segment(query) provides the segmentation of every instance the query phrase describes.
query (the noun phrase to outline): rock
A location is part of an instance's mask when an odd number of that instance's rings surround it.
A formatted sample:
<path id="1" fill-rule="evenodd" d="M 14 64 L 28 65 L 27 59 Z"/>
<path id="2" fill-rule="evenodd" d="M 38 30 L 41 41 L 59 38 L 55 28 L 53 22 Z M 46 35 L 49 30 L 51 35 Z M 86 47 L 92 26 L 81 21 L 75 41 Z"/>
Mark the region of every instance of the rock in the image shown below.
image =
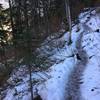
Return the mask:
<path id="1" fill-rule="evenodd" d="M 35 97 L 34 100 L 42 100 L 41 96 L 39 95 Z"/>

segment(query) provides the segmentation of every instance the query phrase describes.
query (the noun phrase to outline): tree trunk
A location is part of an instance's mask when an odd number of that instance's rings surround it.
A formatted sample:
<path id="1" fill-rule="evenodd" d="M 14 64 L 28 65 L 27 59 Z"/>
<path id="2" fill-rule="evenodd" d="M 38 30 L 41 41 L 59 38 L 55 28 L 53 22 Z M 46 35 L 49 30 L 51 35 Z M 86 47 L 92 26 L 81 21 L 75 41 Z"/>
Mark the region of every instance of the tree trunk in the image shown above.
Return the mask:
<path id="1" fill-rule="evenodd" d="M 65 7 L 66 13 L 66 15 L 69 27 L 69 32 L 70 34 L 69 35 L 69 39 L 68 44 L 69 46 L 72 42 L 71 37 L 72 27 L 71 16 L 70 9 L 69 0 L 65 0 L 65 5 L 66 9 Z"/>

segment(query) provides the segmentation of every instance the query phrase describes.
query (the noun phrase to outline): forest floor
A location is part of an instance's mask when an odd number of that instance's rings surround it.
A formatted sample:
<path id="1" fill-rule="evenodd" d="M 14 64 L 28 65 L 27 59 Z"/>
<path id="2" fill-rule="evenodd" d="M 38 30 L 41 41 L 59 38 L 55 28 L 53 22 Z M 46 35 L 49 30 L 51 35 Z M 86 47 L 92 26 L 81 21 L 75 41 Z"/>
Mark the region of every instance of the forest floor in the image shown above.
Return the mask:
<path id="1" fill-rule="evenodd" d="M 34 99 L 37 95 L 41 95 L 42 100 L 100 100 L 100 72 L 100 21 L 100 9 L 98 8 L 95 10 L 90 11 L 86 11 L 80 14 L 78 18 L 79 22 L 78 24 L 74 25 L 73 24 L 72 33 L 72 43 L 69 47 L 67 44 L 69 33 L 69 32 L 66 33 L 61 37 L 54 39 L 50 39 L 54 37 L 48 37 L 37 51 L 39 52 L 40 56 L 48 56 L 49 61 L 54 63 L 53 64 L 53 65 L 45 71 L 32 72 L 33 89 L 34 95 Z M 31 97 L 29 81 L 29 76 L 26 65 L 22 65 L 24 66 L 20 66 L 14 70 L 10 76 L 10 77 L 4 85 L 5 86 L 0 88 L 0 100 L 31 100 Z M 47 45 L 48 40 L 53 40 L 48 43 Z"/>

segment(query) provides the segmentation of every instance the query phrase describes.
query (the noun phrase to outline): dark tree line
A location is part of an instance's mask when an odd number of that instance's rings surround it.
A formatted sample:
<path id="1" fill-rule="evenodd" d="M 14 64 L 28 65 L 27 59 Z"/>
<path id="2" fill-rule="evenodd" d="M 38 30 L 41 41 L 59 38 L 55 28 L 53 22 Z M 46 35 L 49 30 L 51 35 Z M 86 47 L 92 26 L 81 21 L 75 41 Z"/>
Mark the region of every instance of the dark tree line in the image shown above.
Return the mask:
<path id="1" fill-rule="evenodd" d="M 9 0 L 9 7 L 11 22 L 12 29 L 13 41 L 13 46 L 15 49 L 15 55 L 20 52 L 21 53 L 20 58 L 22 57 L 24 60 L 24 62 L 27 66 L 29 70 L 30 80 L 30 86 L 31 96 L 32 100 L 33 100 L 32 80 L 32 76 L 31 74 L 33 63 L 37 63 L 33 61 L 35 61 L 36 57 L 35 53 L 34 53 L 36 48 L 39 47 L 39 46 L 47 36 L 49 36 L 51 32 L 53 32 L 58 31 L 60 27 L 59 27 L 63 20 L 65 16 L 65 12 L 64 8 L 65 4 L 64 0 Z M 15 60 L 18 59 L 18 55 L 17 58 L 15 56 Z"/>
<path id="2" fill-rule="evenodd" d="M 51 33 L 59 31 L 60 27 L 60 25 L 63 21 L 66 15 L 65 14 L 65 4 L 64 0 L 31 0 L 9 0 L 9 7 L 11 22 L 12 28 L 13 42 L 14 48 L 18 51 L 14 54 L 17 55 L 17 53 L 21 52 L 21 57 L 25 57 L 27 53 L 29 53 L 27 49 L 31 48 L 30 49 L 31 53 L 30 55 L 34 52 L 37 47 L 39 47 L 39 46 L 47 36 L 51 35 Z M 23 50 L 24 48 L 24 52 Z"/>
<path id="3" fill-rule="evenodd" d="M 61 9 L 63 8 L 59 7 L 59 2 L 56 0 L 9 0 L 9 9 L 11 22 L 12 30 L 13 40 L 13 47 L 15 50 L 15 62 L 18 58 L 19 60 L 21 57 L 24 59 L 24 64 L 26 64 L 29 70 L 30 80 L 30 86 L 31 96 L 32 100 L 33 100 L 33 96 L 32 81 L 31 70 L 32 72 L 32 66 L 36 58 L 35 51 L 35 50 L 40 44 L 50 33 L 52 29 L 50 29 L 50 27 L 53 22 L 53 18 L 56 17 L 62 17 L 62 15 L 60 11 L 57 9 Z M 18 53 L 21 53 L 19 58 L 18 57 Z"/>

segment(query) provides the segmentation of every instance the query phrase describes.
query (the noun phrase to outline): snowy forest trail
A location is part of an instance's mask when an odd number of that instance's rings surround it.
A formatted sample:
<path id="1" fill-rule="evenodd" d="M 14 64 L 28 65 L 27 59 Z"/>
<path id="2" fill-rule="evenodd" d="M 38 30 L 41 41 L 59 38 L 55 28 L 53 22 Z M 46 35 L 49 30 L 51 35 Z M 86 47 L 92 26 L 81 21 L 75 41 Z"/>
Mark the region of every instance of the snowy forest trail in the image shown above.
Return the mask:
<path id="1" fill-rule="evenodd" d="M 100 96 L 100 81 L 99 83 L 100 77 L 99 79 L 100 71 L 99 72 L 100 68 L 99 69 L 100 63 L 97 61 L 100 60 L 100 44 L 99 46 L 100 40 L 100 15 L 96 13 L 93 12 L 93 14 L 90 13 L 88 16 L 86 14 L 83 19 L 80 20 L 80 24 L 82 24 L 83 28 L 83 32 L 80 33 L 79 37 L 76 42 L 76 46 L 78 54 L 78 56 L 76 53 L 77 58 L 77 62 L 70 76 L 69 75 L 69 79 L 67 87 L 68 91 L 67 92 L 67 99 L 65 100 L 99 100 Z M 91 97 L 93 98 L 90 98 Z"/>
<path id="2" fill-rule="evenodd" d="M 32 75 L 33 85 L 34 99 L 37 95 L 41 96 L 42 100 L 100 100 L 100 49 L 100 9 L 98 14 L 97 9 L 90 12 L 91 11 L 86 11 L 80 14 L 78 19 L 80 23 L 78 23 L 72 27 L 72 45 L 68 46 L 67 44 L 68 36 L 68 32 L 64 34 L 60 37 L 59 38 L 55 38 L 52 40 L 48 37 L 44 42 L 40 48 L 38 48 L 39 55 L 45 57 L 49 56 L 49 62 L 53 61 L 54 63 L 49 67 L 47 71 L 40 71 L 34 72 L 33 70 Z M 26 66 L 22 65 L 12 73 L 10 77 L 7 81 L 8 85 L 9 84 L 6 90 L 1 91 L 1 94 L 0 94 L 3 99 L 0 100 L 31 100 L 30 95 L 30 93 L 29 88 L 30 90 L 29 81 L 29 76 L 26 71 L 27 71 Z M 18 79 L 18 82 L 14 81 Z M 50 41 L 48 44 L 48 40 Z"/>

